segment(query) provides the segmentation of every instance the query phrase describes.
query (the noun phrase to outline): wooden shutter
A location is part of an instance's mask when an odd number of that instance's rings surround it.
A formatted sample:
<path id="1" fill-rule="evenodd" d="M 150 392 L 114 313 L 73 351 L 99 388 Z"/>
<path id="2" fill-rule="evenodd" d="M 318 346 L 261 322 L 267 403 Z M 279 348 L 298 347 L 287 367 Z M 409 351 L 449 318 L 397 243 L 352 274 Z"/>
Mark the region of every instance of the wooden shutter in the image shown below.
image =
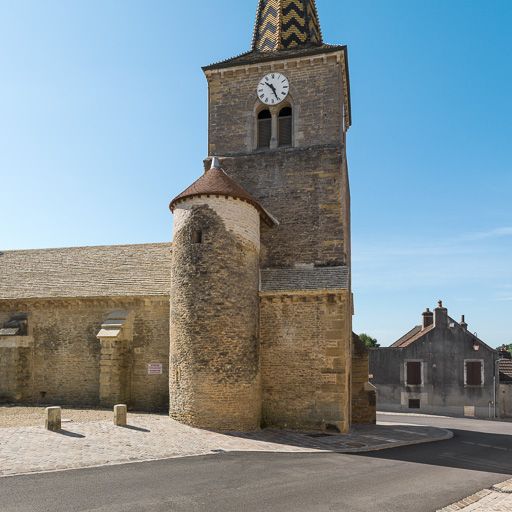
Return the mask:
<path id="1" fill-rule="evenodd" d="M 279 146 L 292 146 L 292 119 L 291 114 L 290 116 L 280 117 L 279 120 Z"/>
<path id="2" fill-rule="evenodd" d="M 407 362 L 407 375 L 406 379 L 407 385 L 413 386 L 417 386 L 422 385 L 421 366 L 421 362 Z"/>
<path id="3" fill-rule="evenodd" d="M 473 386 L 482 386 L 482 362 L 478 361 L 467 361 L 466 364 L 466 384 Z"/>
<path id="4" fill-rule="evenodd" d="M 258 119 L 258 148 L 266 148 L 270 147 L 270 143 L 272 134 L 272 119 L 263 119 Z"/>

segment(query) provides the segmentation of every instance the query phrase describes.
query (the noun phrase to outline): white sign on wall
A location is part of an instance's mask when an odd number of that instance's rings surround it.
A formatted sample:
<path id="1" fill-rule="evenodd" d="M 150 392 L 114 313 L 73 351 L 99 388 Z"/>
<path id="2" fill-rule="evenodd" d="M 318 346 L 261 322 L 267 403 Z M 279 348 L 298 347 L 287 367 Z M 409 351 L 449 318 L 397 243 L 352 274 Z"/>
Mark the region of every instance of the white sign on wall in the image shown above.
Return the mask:
<path id="1" fill-rule="evenodd" d="M 148 365 L 148 375 L 162 375 L 163 373 L 163 364 L 161 363 L 151 363 L 149 364 Z"/>

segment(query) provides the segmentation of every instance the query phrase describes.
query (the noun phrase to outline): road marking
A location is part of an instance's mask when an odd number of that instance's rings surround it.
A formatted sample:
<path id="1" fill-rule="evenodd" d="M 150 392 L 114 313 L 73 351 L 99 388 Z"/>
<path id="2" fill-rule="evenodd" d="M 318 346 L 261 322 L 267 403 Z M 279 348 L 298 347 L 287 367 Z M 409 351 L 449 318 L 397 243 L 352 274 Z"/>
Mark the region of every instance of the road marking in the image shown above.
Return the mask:
<path id="1" fill-rule="evenodd" d="M 466 441 L 462 441 L 462 445 L 463 444 L 474 446 L 477 446 L 485 448 L 489 448 L 498 450 L 503 451 L 510 451 L 508 448 L 490 445 L 481 443 L 477 443 Z"/>
<path id="2" fill-rule="evenodd" d="M 422 436 L 426 436 L 429 434 L 423 433 L 422 433 L 406 430 L 399 429 L 395 429 L 396 432 L 400 432 L 410 434 Z"/>

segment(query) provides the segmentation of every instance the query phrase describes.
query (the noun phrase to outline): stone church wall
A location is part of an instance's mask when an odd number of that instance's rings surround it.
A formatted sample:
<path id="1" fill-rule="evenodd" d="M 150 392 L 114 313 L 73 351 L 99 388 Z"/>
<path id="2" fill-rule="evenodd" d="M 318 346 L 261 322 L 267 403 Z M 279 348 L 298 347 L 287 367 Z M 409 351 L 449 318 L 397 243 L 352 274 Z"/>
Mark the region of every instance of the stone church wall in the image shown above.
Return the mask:
<path id="1" fill-rule="evenodd" d="M 275 108 L 281 108 L 290 102 L 295 112 L 294 138 L 296 147 L 323 145 L 327 144 L 338 145 L 343 139 L 343 90 L 339 58 L 344 58 L 332 53 L 325 56 L 313 56 L 306 59 L 266 63 L 261 63 L 257 66 L 226 69 L 222 71 L 207 71 L 209 90 L 209 155 L 225 156 L 242 153 L 252 153 L 256 148 L 256 111 L 265 108 L 257 99 L 256 90 L 260 79 L 266 74 L 272 71 L 284 73 L 290 82 L 290 95 L 284 103 Z M 262 166 L 254 168 L 254 172 L 258 172 Z"/>
<path id="2" fill-rule="evenodd" d="M 261 200 L 263 205 L 279 221 L 279 225 L 271 228 L 263 226 L 261 234 L 262 252 L 261 264 L 263 268 L 272 267 L 293 267 L 296 263 L 340 266 L 348 264 L 349 233 L 344 232 L 343 221 L 344 217 L 343 212 L 349 201 L 348 187 L 343 174 L 343 158 L 341 148 L 331 147 L 318 147 L 307 149 L 279 150 L 269 153 L 260 153 L 222 159 L 222 164 L 226 172 L 257 198 Z"/>
<path id="3" fill-rule="evenodd" d="M 323 428 L 333 425 L 343 432 L 348 431 L 350 419 L 350 376 L 351 354 L 350 336 L 351 330 L 351 311 L 349 292 L 333 294 L 282 294 L 264 295 L 261 299 L 261 323 L 260 327 L 263 394 L 263 425 L 290 428 Z"/>
<path id="4" fill-rule="evenodd" d="M 5 400 L 26 403 L 55 404 L 66 406 L 100 405 L 99 392 L 102 366 L 100 341 L 96 337 L 107 314 L 113 310 L 124 309 L 133 312 L 133 339 L 130 343 L 130 355 L 129 406 L 143 410 L 164 409 L 168 402 L 167 374 L 168 346 L 168 301 L 135 299 L 53 299 L 26 301 L 0 301 L 0 321 L 6 321 L 11 314 L 23 312 L 28 314 L 28 337 L 17 337 L 19 348 L 5 348 L 15 340 L 7 336 L 0 337 L 0 365 L 8 378 L 0 378 L 0 399 L 3 395 Z M 147 363 L 163 363 L 163 375 L 148 375 Z M 13 382 L 17 383 L 13 394 Z"/>

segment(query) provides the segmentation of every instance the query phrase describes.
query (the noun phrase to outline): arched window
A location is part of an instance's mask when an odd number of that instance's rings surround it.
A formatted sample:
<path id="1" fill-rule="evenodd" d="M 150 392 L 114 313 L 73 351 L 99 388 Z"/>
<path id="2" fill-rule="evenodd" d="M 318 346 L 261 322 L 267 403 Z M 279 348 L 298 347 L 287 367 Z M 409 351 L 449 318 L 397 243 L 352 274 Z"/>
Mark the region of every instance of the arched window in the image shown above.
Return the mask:
<path id="1" fill-rule="evenodd" d="M 292 145 L 292 108 L 288 106 L 281 109 L 279 113 L 278 126 L 278 144 L 280 147 Z"/>
<path id="2" fill-rule="evenodd" d="M 258 133 L 257 146 L 259 148 L 269 148 L 271 140 L 272 134 L 272 116 L 270 110 L 263 110 L 258 114 L 257 129 Z"/>

